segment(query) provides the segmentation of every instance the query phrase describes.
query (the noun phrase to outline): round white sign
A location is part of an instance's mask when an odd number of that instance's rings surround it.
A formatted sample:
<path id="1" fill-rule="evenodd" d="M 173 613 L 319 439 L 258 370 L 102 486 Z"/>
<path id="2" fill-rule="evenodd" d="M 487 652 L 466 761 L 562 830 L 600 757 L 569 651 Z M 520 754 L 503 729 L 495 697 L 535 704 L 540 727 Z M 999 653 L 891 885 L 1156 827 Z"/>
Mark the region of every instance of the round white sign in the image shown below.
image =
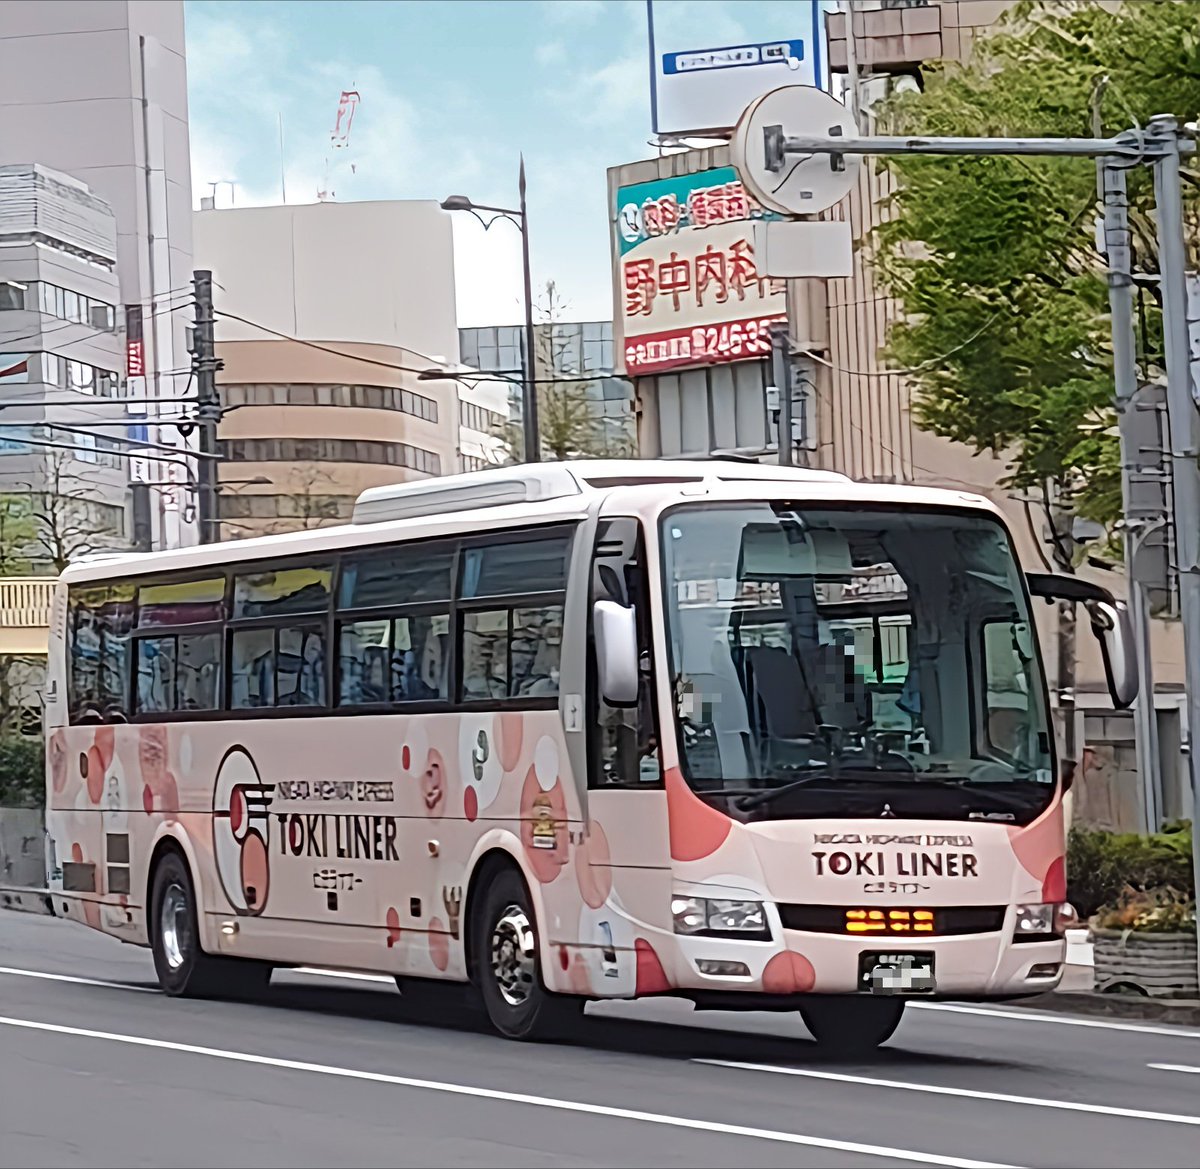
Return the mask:
<path id="1" fill-rule="evenodd" d="M 853 137 L 858 136 L 850 111 L 827 92 L 812 86 L 795 85 L 778 88 L 760 97 L 742 113 L 731 142 L 731 158 L 747 190 L 765 207 L 784 215 L 814 215 L 833 206 L 848 194 L 857 180 L 862 158 L 856 155 L 786 154 L 781 171 L 767 169 L 764 132 L 769 127 L 781 127 L 784 136 Z"/>

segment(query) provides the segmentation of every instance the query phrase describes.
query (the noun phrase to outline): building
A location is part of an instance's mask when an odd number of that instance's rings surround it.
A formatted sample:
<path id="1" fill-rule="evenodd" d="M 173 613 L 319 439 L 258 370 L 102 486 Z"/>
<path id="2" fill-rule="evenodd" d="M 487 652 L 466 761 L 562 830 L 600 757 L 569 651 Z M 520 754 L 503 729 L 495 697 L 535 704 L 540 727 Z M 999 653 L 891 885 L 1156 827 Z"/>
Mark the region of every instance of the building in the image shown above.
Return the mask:
<path id="1" fill-rule="evenodd" d="M 26 499 L 39 516 L 32 543 L 25 534 L 25 558 L 54 571 L 80 553 L 127 544 L 127 461 L 121 457 L 123 428 L 101 425 L 119 420 L 124 350 L 118 331 L 117 224 L 111 208 L 81 181 L 37 164 L 0 166 L 0 378 L 5 404 L 0 423 L 0 491 Z"/>
<path id="2" fill-rule="evenodd" d="M 187 375 L 187 291 L 191 278 L 191 195 L 183 0 L 58 0 L 54 4 L 32 5 L 20 0 L 0 0 L 0 159 L 12 162 L 25 160 L 73 177 L 109 206 L 116 219 L 116 275 L 120 294 L 107 290 L 97 301 L 114 306 L 122 351 L 130 358 L 110 368 L 122 375 L 116 391 L 128 397 L 129 409 L 151 414 L 143 437 L 183 448 L 184 440 L 172 426 L 157 433 L 146 398 L 175 398 L 183 393 Z M 137 496 L 147 503 L 148 538 L 165 547 L 194 538 L 194 527 L 186 522 L 194 504 L 186 487 L 186 463 L 162 462 L 147 448 L 138 478 L 154 480 L 150 490 Z M 172 486 L 162 482 L 169 473 L 176 478 Z"/>
<path id="3" fill-rule="evenodd" d="M 628 375 L 635 388 L 639 451 L 646 457 L 675 457 L 719 453 L 773 457 L 777 438 L 769 419 L 770 327 L 787 321 L 788 291 L 782 282 L 760 277 L 754 263 L 753 222 L 774 217 L 751 200 L 730 160 L 728 146 L 665 155 L 612 168 L 607 172 L 612 230 L 615 371 Z M 802 413 L 797 415 L 802 442 L 808 442 Z"/>
<path id="4" fill-rule="evenodd" d="M 579 322 L 554 321 L 535 324 L 535 340 L 539 385 L 556 384 L 559 393 L 580 399 L 577 428 L 594 454 L 621 454 L 633 450 L 636 440 L 630 383 L 614 374 L 613 326 L 611 321 Z M 510 380 L 509 413 L 511 425 L 520 424 L 524 368 L 524 325 L 506 325 L 459 329 L 461 357 L 465 364 Z"/>
<path id="5" fill-rule="evenodd" d="M 503 382 L 461 378 L 449 216 L 433 201 L 373 201 L 199 211 L 194 217 L 197 264 L 214 273 L 221 406 L 218 514 L 226 537 L 323 524 L 348 516 L 356 496 L 366 488 L 477 467 L 500 459 L 499 430 L 506 416 L 507 388 Z"/>
<path id="6" fill-rule="evenodd" d="M 729 318 L 727 300 L 711 306 L 719 322 L 702 321 L 699 284 L 713 282 L 708 223 L 702 238 L 690 239 L 691 214 L 674 215 L 703 183 L 709 190 L 730 162 L 727 146 L 624 165 L 609 172 L 618 367 L 634 376 L 642 454 L 691 455 L 729 451 L 775 458 L 777 429 L 760 386 L 767 382 L 763 357 L 710 360 L 708 341 Z M 888 328 L 899 311 L 875 278 L 869 234 L 885 210 L 891 189 L 887 172 L 867 161 L 850 196 L 826 216 L 849 219 L 855 241 L 853 272 L 847 279 L 789 281 L 785 311 L 798 360 L 792 370 L 795 457 L 864 480 L 953 485 L 990 497 L 1005 512 L 1023 562 L 1030 570 L 1041 570 L 1043 528 L 1001 485 L 1005 463 L 922 431 L 913 420 L 913 387 L 906 377 L 889 371 L 882 355 Z M 1085 762 L 1085 782 L 1076 787 L 1076 807 L 1091 821 L 1128 829 L 1140 824 L 1139 780 L 1134 762 L 1132 714 L 1112 709 L 1098 652 L 1081 622 L 1073 680 L 1057 659 L 1058 623 L 1054 608 L 1041 606 L 1038 618 L 1063 746 Z M 855 0 L 853 22 L 864 133 L 882 132 L 869 111 L 898 84 L 910 87 L 924 64 L 937 60 L 961 61 L 1012 4 L 1011 0 Z M 1184 720 L 1182 642 L 1175 625 L 1155 620 L 1152 630 L 1156 717 L 1165 817 L 1187 816 L 1191 810 L 1181 747 L 1188 740 Z M 847 66 L 846 13 L 831 10 L 826 15 L 830 70 L 845 77 Z M 1098 573 L 1097 580 L 1121 594 L 1125 587 L 1119 573 Z M 641 277 L 633 264 L 640 248 L 653 263 Z M 732 243 L 713 241 L 725 254 L 725 274 L 729 272 Z M 651 271 L 655 281 L 653 304 L 646 304 Z M 741 217 L 763 214 L 738 202 Z"/>

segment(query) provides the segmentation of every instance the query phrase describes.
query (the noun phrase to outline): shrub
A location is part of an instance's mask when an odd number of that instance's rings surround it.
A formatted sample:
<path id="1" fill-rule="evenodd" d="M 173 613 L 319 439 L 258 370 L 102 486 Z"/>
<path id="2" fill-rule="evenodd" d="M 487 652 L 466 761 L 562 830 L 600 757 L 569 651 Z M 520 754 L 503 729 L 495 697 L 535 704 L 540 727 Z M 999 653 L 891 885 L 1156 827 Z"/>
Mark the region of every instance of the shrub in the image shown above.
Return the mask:
<path id="1" fill-rule="evenodd" d="M 1147 836 L 1098 830 L 1072 829 L 1069 836 L 1067 862 L 1068 898 L 1085 921 L 1104 906 L 1116 906 L 1134 894 L 1155 890 L 1172 889 L 1186 900 L 1195 898 L 1195 883 L 1192 868 L 1191 826 L 1185 822 L 1165 826 L 1162 832 Z"/>
<path id="2" fill-rule="evenodd" d="M 0 806 L 15 807 L 42 807 L 45 802 L 44 746 L 40 738 L 6 736 L 0 738 Z"/>
<path id="3" fill-rule="evenodd" d="M 1101 908 L 1094 917 L 1097 928 L 1136 931 L 1140 933 L 1174 933 L 1194 931 L 1196 924 L 1195 903 L 1177 890 L 1166 888 L 1147 891 L 1125 890 L 1115 903 Z"/>

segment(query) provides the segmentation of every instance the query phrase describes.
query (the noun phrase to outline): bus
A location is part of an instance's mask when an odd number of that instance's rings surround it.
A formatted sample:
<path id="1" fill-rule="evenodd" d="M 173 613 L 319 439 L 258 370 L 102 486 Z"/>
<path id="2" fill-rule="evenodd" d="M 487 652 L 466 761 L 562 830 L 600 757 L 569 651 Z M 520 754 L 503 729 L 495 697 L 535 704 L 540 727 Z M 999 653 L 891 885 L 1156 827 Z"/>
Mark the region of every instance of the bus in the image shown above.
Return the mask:
<path id="1" fill-rule="evenodd" d="M 531 1039 L 561 1032 L 590 1000 L 682 995 L 701 1009 L 798 1011 L 816 1040 L 837 1050 L 869 1050 L 889 1039 L 910 999 L 1000 1000 L 1043 993 L 1059 983 L 1065 956 L 1064 796 L 1072 771 L 1057 765 L 1031 599 L 1063 598 L 1083 604 L 1100 641 L 1114 702 L 1126 706 L 1135 692 L 1125 605 L 1075 578 L 1022 573 L 1002 517 L 987 500 L 964 492 L 856 482 L 835 473 L 714 460 L 580 462 L 503 468 L 366 490 L 343 526 L 75 563 L 62 574 L 53 603 L 47 690 L 48 883 L 56 913 L 151 950 L 162 989 L 172 996 L 234 996 L 264 990 L 273 969 L 303 966 L 381 974 L 435 1005 L 446 983 L 467 984 L 500 1035 Z"/>

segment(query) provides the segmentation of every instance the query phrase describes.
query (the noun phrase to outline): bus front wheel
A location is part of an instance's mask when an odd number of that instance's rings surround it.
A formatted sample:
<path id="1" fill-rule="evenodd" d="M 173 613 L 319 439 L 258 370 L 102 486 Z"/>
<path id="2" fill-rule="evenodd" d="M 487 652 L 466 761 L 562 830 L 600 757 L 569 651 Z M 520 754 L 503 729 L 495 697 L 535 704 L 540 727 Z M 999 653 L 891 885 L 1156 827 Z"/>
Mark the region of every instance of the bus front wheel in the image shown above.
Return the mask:
<path id="1" fill-rule="evenodd" d="M 155 868 L 150 901 L 150 929 L 153 957 L 157 975 L 164 993 L 173 997 L 243 997 L 265 990 L 272 969 L 267 964 L 206 954 L 201 948 L 194 886 L 187 864 L 177 852 L 167 852 Z"/>
<path id="2" fill-rule="evenodd" d="M 561 1036 L 582 1013 L 582 1001 L 546 991 L 541 976 L 536 918 L 523 879 L 513 868 L 503 868 L 483 888 L 477 910 L 472 915 L 472 980 L 478 989 L 492 1027 L 504 1037 L 521 1040 L 537 1040 Z"/>
<path id="3" fill-rule="evenodd" d="M 902 1018 L 905 1002 L 902 998 L 854 996 L 812 996 L 800 1008 L 802 1019 L 818 1045 L 833 1053 L 852 1055 L 863 1054 L 876 1049 L 892 1037 Z"/>

